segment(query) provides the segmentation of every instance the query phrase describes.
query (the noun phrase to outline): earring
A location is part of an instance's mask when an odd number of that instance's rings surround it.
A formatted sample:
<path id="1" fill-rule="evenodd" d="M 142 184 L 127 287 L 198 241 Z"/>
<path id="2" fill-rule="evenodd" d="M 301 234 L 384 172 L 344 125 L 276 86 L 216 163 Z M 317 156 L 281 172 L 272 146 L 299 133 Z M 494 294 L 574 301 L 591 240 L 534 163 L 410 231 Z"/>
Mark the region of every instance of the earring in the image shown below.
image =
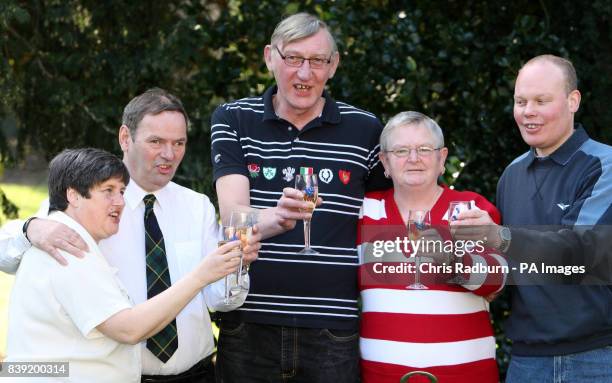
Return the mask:
<path id="1" fill-rule="evenodd" d="M 385 179 L 386 177 L 387 179 L 391 177 L 390 176 L 388 172 L 387 171 L 386 169 L 384 172 Z"/>

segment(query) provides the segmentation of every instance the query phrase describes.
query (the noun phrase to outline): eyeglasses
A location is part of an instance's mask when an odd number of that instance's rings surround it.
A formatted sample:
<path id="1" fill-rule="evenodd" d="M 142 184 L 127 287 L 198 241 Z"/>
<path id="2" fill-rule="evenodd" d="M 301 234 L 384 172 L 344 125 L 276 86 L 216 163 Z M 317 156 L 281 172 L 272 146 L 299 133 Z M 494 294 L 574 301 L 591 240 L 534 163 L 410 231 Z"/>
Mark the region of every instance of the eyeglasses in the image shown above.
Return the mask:
<path id="1" fill-rule="evenodd" d="M 437 151 L 443 148 L 434 148 L 427 146 L 421 146 L 416 148 L 404 147 L 399 148 L 392 150 L 384 151 L 387 153 L 392 153 L 396 156 L 401 158 L 403 157 L 407 157 L 411 154 L 414 149 L 418 157 L 422 158 L 429 157 L 436 151 Z"/>
<path id="2" fill-rule="evenodd" d="M 276 45 L 275 47 L 278 53 L 285 63 L 287 65 L 293 67 L 301 67 L 306 60 L 309 61 L 310 67 L 314 69 L 320 69 L 324 67 L 331 62 L 331 55 L 328 59 L 318 57 L 306 58 L 298 56 L 288 55 L 284 56 Z"/>

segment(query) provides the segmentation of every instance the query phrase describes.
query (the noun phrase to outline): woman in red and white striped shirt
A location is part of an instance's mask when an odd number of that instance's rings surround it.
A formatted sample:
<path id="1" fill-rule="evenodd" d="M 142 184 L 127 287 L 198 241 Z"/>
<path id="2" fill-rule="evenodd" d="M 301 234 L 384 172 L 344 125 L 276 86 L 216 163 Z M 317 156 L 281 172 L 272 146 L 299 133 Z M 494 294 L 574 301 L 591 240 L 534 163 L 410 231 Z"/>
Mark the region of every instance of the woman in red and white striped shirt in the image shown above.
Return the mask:
<path id="1" fill-rule="evenodd" d="M 358 241 L 362 263 L 360 267 L 359 280 L 363 307 L 360 340 L 362 379 L 364 383 L 397 383 L 404 374 L 418 370 L 430 372 L 438 378 L 440 383 L 483 382 L 499 382 L 495 353 L 495 340 L 489 317 L 487 297 L 501 290 L 505 279 L 504 266 L 508 266 L 501 256 L 477 244 L 469 251 L 428 252 L 419 278 L 428 288 L 416 291 L 405 287 L 415 281 L 408 256 L 411 250 L 390 242 L 405 235 L 408 210 L 430 210 L 432 227 L 438 231 L 435 238 L 442 244 L 453 244 L 448 227 L 448 209 L 450 201 L 470 201 L 475 207 L 487 211 L 495 223 L 500 221 L 499 211 L 480 194 L 466 191 L 460 192 L 438 185 L 438 176 L 443 173 L 447 153 L 442 132 L 436 122 L 421 113 L 413 112 L 402 112 L 390 120 L 381 134 L 381 160 L 385 168 L 385 174 L 393 180 L 393 189 L 366 194 L 359 222 Z M 451 259 L 460 254 L 464 266 L 478 266 L 482 269 L 479 273 L 462 272 L 467 281 L 461 284 L 446 283 L 451 270 L 457 271 Z M 410 382 L 419 382 L 415 376 Z"/>

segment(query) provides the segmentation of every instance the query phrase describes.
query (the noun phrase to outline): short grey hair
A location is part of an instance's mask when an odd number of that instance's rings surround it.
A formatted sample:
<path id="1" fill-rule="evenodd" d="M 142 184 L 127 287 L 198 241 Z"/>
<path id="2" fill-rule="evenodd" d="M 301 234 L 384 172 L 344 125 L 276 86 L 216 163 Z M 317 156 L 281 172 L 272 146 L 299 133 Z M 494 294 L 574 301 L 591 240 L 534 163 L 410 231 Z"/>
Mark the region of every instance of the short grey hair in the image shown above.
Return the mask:
<path id="1" fill-rule="evenodd" d="M 316 34 L 319 30 L 324 29 L 327 33 L 332 49 L 332 54 L 337 52 L 337 46 L 334 38 L 331 33 L 327 24 L 314 15 L 302 12 L 290 16 L 282 20 L 276 27 L 271 37 L 271 45 L 278 46 L 287 44 Z"/>
<path id="2" fill-rule="evenodd" d="M 395 129 L 403 126 L 416 125 L 424 126 L 432 135 L 434 139 L 436 147 L 439 148 L 444 147 L 444 138 L 442 130 L 438 124 L 433 119 L 422 113 L 414 111 L 405 111 L 397 114 L 388 121 L 380 136 L 380 143 L 381 151 L 385 151 L 389 149 L 388 138 Z"/>

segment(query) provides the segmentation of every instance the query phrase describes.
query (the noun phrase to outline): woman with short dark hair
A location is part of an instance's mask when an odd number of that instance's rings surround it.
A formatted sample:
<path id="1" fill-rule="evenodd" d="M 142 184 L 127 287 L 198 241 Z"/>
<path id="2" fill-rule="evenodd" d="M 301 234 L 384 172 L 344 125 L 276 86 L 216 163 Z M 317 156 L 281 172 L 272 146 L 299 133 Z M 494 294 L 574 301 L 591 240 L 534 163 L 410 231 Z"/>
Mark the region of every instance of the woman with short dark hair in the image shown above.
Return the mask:
<path id="1" fill-rule="evenodd" d="M 98 247 L 97 242 L 116 233 L 124 205 L 123 192 L 130 177 L 122 161 L 110 153 L 96 149 L 64 150 L 51 161 L 49 179 L 50 207 L 49 219 L 63 223 L 76 231 L 87 243 L 89 251 L 83 258 L 67 257 L 68 266 L 62 266 L 42 250 L 32 247 L 25 254 L 16 275 L 9 307 L 7 362 L 42 361 L 65 361 L 69 363 L 69 380 L 76 382 L 140 382 L 141 368 L 141 348 L 138 343 L 156 334 L 172 321 L 180 311 L 205 286 L 235 271 L 238 265 L 237 240 L 226 244 L 207 256 L 189 273 L 163 292 L 134 307 L 126 291 Z M 66 381 L 58 376 L 57 381 Z"/>

